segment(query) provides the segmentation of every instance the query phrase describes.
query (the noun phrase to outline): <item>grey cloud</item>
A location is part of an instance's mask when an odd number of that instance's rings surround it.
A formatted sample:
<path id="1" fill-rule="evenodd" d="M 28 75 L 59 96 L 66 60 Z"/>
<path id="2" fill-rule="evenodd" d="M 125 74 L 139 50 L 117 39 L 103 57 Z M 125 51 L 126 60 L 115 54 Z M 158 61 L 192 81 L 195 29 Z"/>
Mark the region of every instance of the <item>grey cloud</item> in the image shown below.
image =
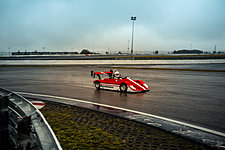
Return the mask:
<path id="1" fill-rule="evenodd" d="M 16 49 L 24 48 L 31 49 L 41 48 L 42 45 L 52 49 L 59 49 L 87 47 L 93 47 L 93 43 L 100 48 L 106 46 L 109 40 L 103 38 L 103 33 L 106 37 L 115 38 L 122 27 L 131 28 L 130 16 L 134 15 L 138 17 L 135 26 L 136 36 L 135 41 L 143 41 L 139 45 L 140 49 L 150 47 L 148 40 L 152 38 L 151 36 L 139 37 L 143 34 L 138 32 L 154 33 L 152 35 L 157 36 L 155 43 L 155 48 L 157 48 L 157 39 L 160 47 L 165 44 L 168 48 L 170 40 L 180 42 L 176 45 L 181 45 L 187 41 L 199 41 L 199 43 L 207 43 L 210 41 L 223 41 L 225 37 L 225 32 L 224 28 L 225 24 L 225 2 L 222 0 L 215 1 L 209 0 L 187 0 L 183 1 L 173 0 L 169 1 L 165 0 L 123 0 L 125 1 L 117 0 L 110 1 L 100 0 L 78 0 L 74 1 L 70 0 L 51 0 L 47 1 L 43 0 L 36 0 L 32 1 L 28 0 L 0 0 L 0 42 L 0 52 L 10 46 Z M 117 37 L 122 41 L 128 42 L 131 30 L 127 30 L 127 35 Z M 116 43 L 118 39 L 109 41 L 115 50 L 122 47 L 116 47 Z M 144 26 L 145 30 L 138 29 Z"/>

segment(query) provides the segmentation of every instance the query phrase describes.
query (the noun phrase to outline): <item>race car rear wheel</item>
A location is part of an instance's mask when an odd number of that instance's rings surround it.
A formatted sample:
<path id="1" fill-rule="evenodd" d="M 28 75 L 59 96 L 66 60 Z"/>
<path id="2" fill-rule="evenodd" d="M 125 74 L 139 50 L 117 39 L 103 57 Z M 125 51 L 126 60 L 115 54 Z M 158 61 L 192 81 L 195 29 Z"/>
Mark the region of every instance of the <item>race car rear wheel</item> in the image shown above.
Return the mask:
<path id="1" fill-rule="evenodd" d="M 96 81 L 95 84 L 96 89 L 100 89 L 100 85 L 101 87 L 100 82 Z"/>
<path id="2" fill-rule="evenodd" d="M 120 91 L 122 92 L 126 92 L 127 90 L 127 84 L 123 83 L 121 84 L 120 85 Z"/>

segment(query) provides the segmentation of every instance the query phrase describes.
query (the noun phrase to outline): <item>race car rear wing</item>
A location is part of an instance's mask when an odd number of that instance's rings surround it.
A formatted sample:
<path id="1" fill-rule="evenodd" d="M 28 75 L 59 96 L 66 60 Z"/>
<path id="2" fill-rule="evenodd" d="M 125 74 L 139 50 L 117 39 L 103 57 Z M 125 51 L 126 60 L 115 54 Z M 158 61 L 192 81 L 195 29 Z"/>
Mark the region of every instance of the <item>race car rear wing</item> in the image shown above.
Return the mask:
<path id="1" fill-rule="evenodd" d="M 91 75 L 94 79 L 96 74 L 99 78 L 100 76 L 100 74 L 109 74 L 107 75 L 112 76 L 113 72 L 112 70 L 108 71 L 102 72 L 97 72 L 91 71 Z"/>

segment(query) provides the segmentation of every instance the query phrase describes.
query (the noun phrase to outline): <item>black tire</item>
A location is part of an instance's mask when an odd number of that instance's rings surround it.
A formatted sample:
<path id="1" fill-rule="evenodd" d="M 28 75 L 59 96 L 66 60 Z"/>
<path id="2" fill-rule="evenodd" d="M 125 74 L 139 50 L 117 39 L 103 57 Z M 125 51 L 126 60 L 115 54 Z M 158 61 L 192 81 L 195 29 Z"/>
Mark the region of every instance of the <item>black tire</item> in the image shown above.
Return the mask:
<path id="1" fill-rule="evenodd" d="M 91 75 L 94 79 L 95 77 L 95 72 L 93 71 L 91 71 Z"/>
<path id="2" fill-rule="evenodd" d="M 120 85 L 120 91 L 123 92 L 127 92 L 127 84 L 123 83 L 121 84 Z"/>
<path id="3" fill-rule="evenodd" d="M 96 89 L 100 89 L 100 85 L 101 86 L 99 81 L 96 81 L 95 84 Z"/>

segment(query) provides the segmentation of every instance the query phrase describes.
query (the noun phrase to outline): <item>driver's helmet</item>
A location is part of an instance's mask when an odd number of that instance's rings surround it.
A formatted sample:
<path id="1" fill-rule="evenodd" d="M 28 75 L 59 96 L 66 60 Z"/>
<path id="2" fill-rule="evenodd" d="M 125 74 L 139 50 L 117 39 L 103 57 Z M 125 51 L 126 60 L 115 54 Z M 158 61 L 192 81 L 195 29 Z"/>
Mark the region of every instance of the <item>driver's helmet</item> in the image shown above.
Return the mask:
<path id="1" fill-rule="evenodd" d="M 120 75 L 119 71 L 115 71 L 114 74 L 115 77 L 118 78 L 120 77 Z"/>

